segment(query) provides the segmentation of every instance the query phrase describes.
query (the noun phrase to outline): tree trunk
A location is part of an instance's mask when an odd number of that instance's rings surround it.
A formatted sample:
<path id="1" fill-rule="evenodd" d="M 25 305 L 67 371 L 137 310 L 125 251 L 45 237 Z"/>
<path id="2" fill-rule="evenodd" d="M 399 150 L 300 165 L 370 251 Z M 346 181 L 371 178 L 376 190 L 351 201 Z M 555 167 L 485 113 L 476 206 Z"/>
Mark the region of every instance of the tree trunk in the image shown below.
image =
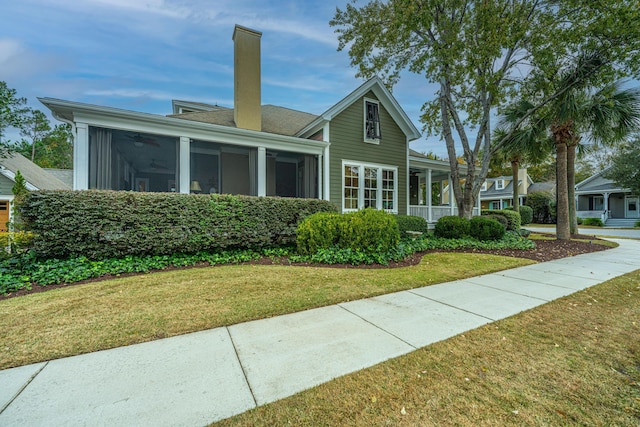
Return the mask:
<path id="1" fill-rule="evenodd" d="M 560 143 L 556 142 L 556 153 L 557 175 L 556 179 L 557 187 L 557 210 L 556 233 L 558 240 L 569 240 L 570 238 L 569 211 L 567 179 L 567 145 L 564 143 Z"/>
<path id="2" fill-rule="evenodd" d="M 35 160 L 35 153 L 36 143 L 35 139 L 32 143 L 31 158 L 31 162 L 34 162 Z"/>
<path id="3" fill-rule="evenodd" d="M 519 162 L 515 161 L 511 161 L 512 179 L 512 183 L 513 191 L 512 200 L 513 210 L 519 213 L 519 191 L 518 180 Z"/>
<path id="4" fill-rule="evenodd" d="M 571 143 L 567 145 L 567 183 L 568 207 L 570 230 L 570 235 L 579 234 L 576 212 L 575 187 L 575 163 L 577 144 Z"/>

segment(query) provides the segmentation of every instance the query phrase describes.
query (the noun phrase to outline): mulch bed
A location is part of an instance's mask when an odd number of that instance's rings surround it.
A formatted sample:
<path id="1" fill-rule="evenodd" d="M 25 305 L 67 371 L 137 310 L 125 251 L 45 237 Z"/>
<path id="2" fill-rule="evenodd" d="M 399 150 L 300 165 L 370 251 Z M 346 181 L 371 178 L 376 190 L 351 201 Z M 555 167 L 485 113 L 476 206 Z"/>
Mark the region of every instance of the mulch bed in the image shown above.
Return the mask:
<path id="1" fill-rule="evenodd" d="M 531 250 L 504 249 L 500 250 L 483 250 L 469 249 L 449 251 L 435 250 L 416 253 L 401 262 L 392 262 L 387 266 L 375 264 L 371 265 L 329 264 L 290 263 L 285 259 L 264 258 L 248 262 L 245 264 L 264 265 L 278 264 L 283 265 L 340 268 L 357 268 L 364 269 L 395 268 L 417 265 L 425 254 L 435 252 L 481 253 L 530 259 L 539 262 L 549 261 L 581 254 L 606 250 L 607 246 L 591 243 L 598 238 L 581 235 L 573 235 L 571 240 L 562 241 L 556 240 L 554 235 L 549 235 L 553 240 L 535 240 L 536 248 Z M 101 277 L 78 282 L 70 284 L 64 283 L 56 285 L 42 286 L 34 285 L 31 290 L 23 289 L 19 291 L 4 295 L 0 295 L 0 300 L 31 294 L 74 285 L 97 282 L 114 278 L 115 276 L 106 275 Z M 191 268 L 209 267 L 208 262 L 203 264 L 189 267 L 169 267 L 160 271 L 167 271 Z M 125 277 L 143 274 L 146 273 L 126 273 L 116 277 Z"/>

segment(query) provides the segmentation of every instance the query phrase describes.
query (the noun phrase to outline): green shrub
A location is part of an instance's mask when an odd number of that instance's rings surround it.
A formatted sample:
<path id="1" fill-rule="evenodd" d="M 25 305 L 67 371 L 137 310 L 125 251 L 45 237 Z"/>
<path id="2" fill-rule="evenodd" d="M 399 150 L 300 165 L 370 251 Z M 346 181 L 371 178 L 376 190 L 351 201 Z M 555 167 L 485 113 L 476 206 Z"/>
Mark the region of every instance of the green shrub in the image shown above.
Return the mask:
<path id="1" fill-rule="evenodd" d="M 582 225 L 582 218 L 578 217 L 576 217 L 577 223 L 578 225 Z"/>
<path id="2" fill-rule="evenodd" d="M 396 219 L 393 215 L 373 209 L 366 209 L 345 214 L 313 214 L 299 224 L 297 234 L 297 245 L 300 255 L 311 255 L 322 249 L 336 248 L 369 253 L 385 252 L 390 250 L 399 242 L 399 233 Z"/>
<path id="3" fill-rule="evenodd" d="M 636 222 L 634 226 L 635 227 L 640 227 L 640 220 L 636 221 Z"/>
<path id="4" fill-rule="evenodd" d="M 519 207 L 519 211 L 521 219 L 521 225 L 526 225 L 531 224 L 531 223 L 533 219 L 533 209 L 530 207 L 525 205 Z"/>
<path id="5" fill-rule="evenodd" d="M 343 215 L 333 212 L 319 212 L 309 216 L 300 223 L 297 228 L 297 248 L 299 253 L 307 255 L 312 254 L 323 248 L 329 248 L 338 244 L 339 240 L 340 224 L 344 219 Z"/>
<path id="6" fill-rule="evenodd" d="M 532 208 L 533 213 L 532 222 L 539 224 L 554 224 L 556 221 L 556 198 L 554 194 L 550 192 L 540 191 L 527 194 L 526 205 Z"/>
<path id="7" fill-rule="evenodd" d="M 144 193 L 90 190 L 86 191 L 41 191 L 28 193 L 20 209 L 27 229 L 38 235 L 33 241 L 33 247 L 39 258 L 61 258 L 84 256 L 90 259 L 116 258 L 131 255 L 159 255 L 240 248 L 253 249 L 295 244 L 297 226 L 301 219 L 319 211 L 335 211 L 335 206 L 326 200 L 224 195 L 201 195 L 166 193 Z"/>
<path id="8" fill-rule="evenodd" d="M 399 239 L 399 232 L 397 222 L 394 215 L 378 210 L 368 208 L 361 210 L 345 214 L 345 219 L 340 224 L 340 237 L 339 246 L 343 248 L 348 248 L 355 250 L 364 251 L 365 253 L 384 252 L 388 251 L 398 243 Z"/>
<path id="9" fill-rule="evenodd" d="M 604 224 L 600 218 L 584 218 L 582 221 L 582 225 L 589 226 L 595 226 L 602 227 L 605 225 Z"/>
<path id="10" fill-rule="evenodd" d="M 494 219 L 489 218 L 485 216 L 477 216 L 470 219 L 470 236 L 482 241 L 499 240 L 504 236 L 506 229 L 501 223 Z"/>
<path id="11" fill-rule="evenodd" d="M 521 237 L 527 238 L 530 234 L 531 233 L 530 230 L 526 229 L 520 229 L 519 233 Z"/>
<path id="12" fill-rule="evenodd" d="M 486 215 L 483 214 L 482 217 L 484 217 L 492 219 L 497 221 L 506 229 L 508 225 L 508 219 L 503 215 L 494 215 L 490 214 Z"/>
<path id="13" fill-rule="evenodd" d="M 428 232 L 428 223 L 424 218 L 416 216 L 404 215 L 398 215 L 396 218 L 399 230 L 401 237 L 407 237 L 407 231 L 424 233 Z"/>
<path id="14" fill-rule="evenodd" d="M 482 210 L 480 215 L 499 215 L 504 216 L 507 220 L 507 224 L 506 229 L 509 231 L 514 231 L 518 232 L 521 227 L 521 219 L 519 213 L 512 210 L 503 209 L 505 210 Z"/>
<path id="15" fill-rule="evenodd" d="M 435 225 L 434 234 L 437 237 L 452 239 L 462 238 L 469 235 L 470 229 L 470 222 L 465 218 L 457 216 L 444 216 L 439 219 Z"/>

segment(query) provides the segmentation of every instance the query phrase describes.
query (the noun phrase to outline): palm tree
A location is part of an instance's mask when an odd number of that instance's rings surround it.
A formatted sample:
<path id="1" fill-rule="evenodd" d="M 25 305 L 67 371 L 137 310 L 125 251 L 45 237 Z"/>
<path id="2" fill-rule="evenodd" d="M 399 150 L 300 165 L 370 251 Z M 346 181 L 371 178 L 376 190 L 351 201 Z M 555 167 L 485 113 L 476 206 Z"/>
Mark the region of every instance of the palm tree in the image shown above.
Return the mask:
<path id="1" fill-rule="evenodd" d="M 521 101 L 507 107 L 494 134 L 494 140 L 503 141 L 502 145 L 494 154 L 498 162 L 503 163 L 508 162 L 511 166 L 513 189 L 512 204 L 515 211 L 519 211 L 518 172 L 523 163 L 538 164 L 548 157 L 552 151 L 547 138 L 545 122 L 538 117 L 532 116 L 524 122 L 513 132 L 509 133 L 509 129 L 515 125 L 526 113 L 532 109 L 533 105 L 525 100 Z"/>
<path id="2" fill-rule="evenodd" d="M 572 233 L 577 233 L 577 219 L 575 213 L 575 160 L 577 148 L 582 141 L 589 141 L 595 144 L 610 144 L 621 140 L 640 127 L 640 92 L 639 88 L 622 90 L 620 82 L 609 83 L 598 89 L 590 78 L 593 71 L 598 69 L 603 60 L 596 54 L 580 56 L 572 67 L 559 74 L 558 78 L 548 78 L 535 93 L 553 93 L 557 95 L 541 109 L 535 113 L 535 118 L 530 117 L 517 128 L 513 135 L 531 133 L 534 129 L 526 130 L 534 122 L 536 131 L 546 129 L 555 149 L 556 156 L 557 214 L 556 234 L 558 240 L 569 240 Z M 528 110 L 526 101 L 521 101 L 521 106 L 512 110 L 514 116 L 510 120 L 506 113 L 504 123 L 518 123 Z M 538 138 L 543 134 L 537 132 Z"/>

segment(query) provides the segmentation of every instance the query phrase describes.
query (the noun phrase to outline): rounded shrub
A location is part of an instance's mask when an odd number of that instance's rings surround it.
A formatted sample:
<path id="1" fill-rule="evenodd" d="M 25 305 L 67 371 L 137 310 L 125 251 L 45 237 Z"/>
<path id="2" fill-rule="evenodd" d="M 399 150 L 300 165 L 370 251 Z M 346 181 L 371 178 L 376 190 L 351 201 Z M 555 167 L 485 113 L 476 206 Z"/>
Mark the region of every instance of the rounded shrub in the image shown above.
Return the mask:
<path id="1" fill-rule="evenodd" d="M 501 223 L 494 219 L 483 216 L 475 216 L 470 221 L 470 236 L 482 241 L 499 240 L 504 236 L 506 229 Z"/>
<path id="2" fill-rule="evenodd" d="M 521 219 L 521 225 L 527 225 L 531 223 L 533 219 L 533 209 L 530 207 L 525 205 L 519 207 L 519 211 Z"/>
<path id="3" fill-rule="evenodd" d="M 437 237 L 455 239 L 464 237 L 469 235 L 470 231 L 470 222 L 465 218 L 457 216 L 444 216 L 439 219 L 436 224 L 434 230 L 434 235 Z"/>
<path id="4" fill-rule="evenodd" d="M 521 227 L 521 218 L 519 213 L 512 210 L 506 209 L 501 210 L 482 210 L 481 213 L 483 215 L 499 215 L 504 216 L 507 220 L 506 231 L 514 231 L 518 232 Z"/>
<path id="5" fill-rule="evenodd" d="M 491 214 L 485 215 L 484 214 L 481 216 L 488 218 L 498 221 L 506 229 L 508 225 L 508 221 L 506 217 L 502 215 L 495 215 Z"/>
<path id="6" fill-rule="evenodd" d="M 406 215 L 398 215 L 396 219 L 401 237 L 406 237 L 408 232 L 415 232 L 426 233 L 428 230 L 428 223 L 424 218 L 416 216 Z"/>
<path id="7" fill-rule="evenodd" d="M 343 221 L 340 222 L 339 227 L 340 228 L 338 245 L 342 248 L 349 248 L 356 251 L 360 251 L 368 253 L 381 252 L 387 252 L 397 245 L 399 241 L 399 231 L 397 221 L 394 215 L 378 210 L 369 208 L 345 214 Z"/>
<path id="8" fill-rule="evenodd" d="M 337 244 L 339 240 L 340 224 L 343 220 L 343 216 L 341 214 L 329 212 L 319 212 L 309 216 L 299 223 L 296 234 L 297 249 L 300 254 L 307 255 L 315 253 L 318 249 L 331 247 Z"/>

